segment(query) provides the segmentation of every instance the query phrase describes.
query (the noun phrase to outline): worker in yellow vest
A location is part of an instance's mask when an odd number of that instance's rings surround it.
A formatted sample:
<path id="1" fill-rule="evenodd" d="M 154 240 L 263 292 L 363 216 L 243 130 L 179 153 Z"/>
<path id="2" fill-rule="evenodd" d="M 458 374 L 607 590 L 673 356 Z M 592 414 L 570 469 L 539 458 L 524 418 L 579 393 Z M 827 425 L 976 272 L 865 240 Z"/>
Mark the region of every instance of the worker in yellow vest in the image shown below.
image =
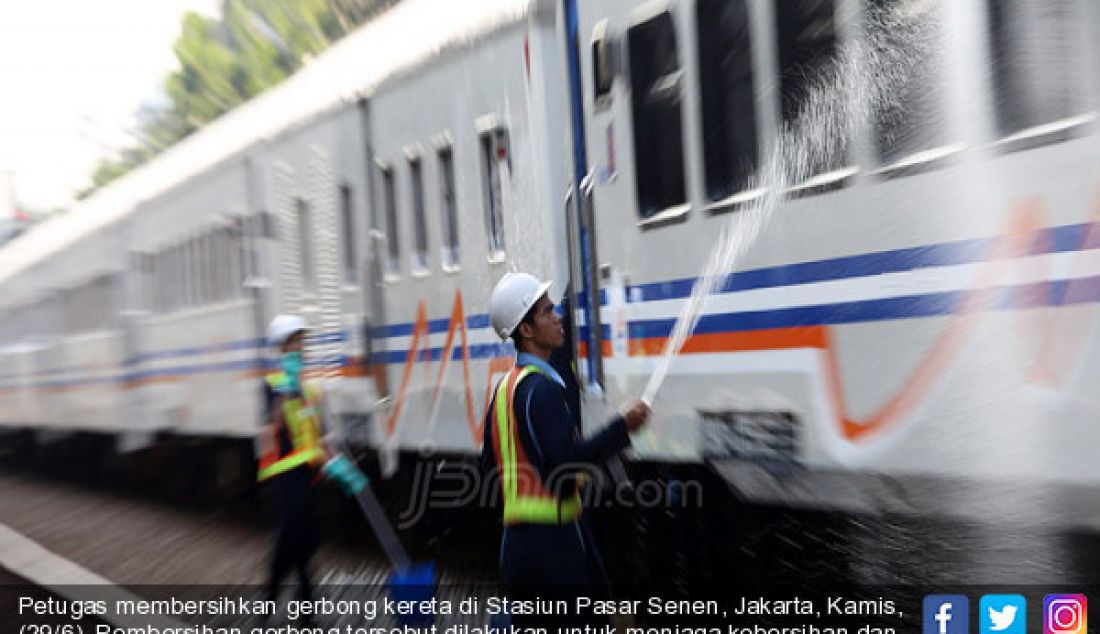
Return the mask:
<path id="1" fill-rule="evenodd" d="M 501 574 L 506 585 L 517 595 L 562 587 L 601 587 L 607 582 L 594 542 L 580 521 L 582 511 L 577 479 L 570 468 L 600 462 L 629 445 L 629 433 L 639 429 L 648 419 L 650 408 L 641 400 L 631 403 L 602 430 L 587 440 L 580 435 L 579 413 L 571 410 L 564 380 L 548 362 L 551 351 L 563 345 L 565 335 L 561 320 L 547 294 L 550 284 L 530 275 L 509 273 L 498 282 L 490 298 L 490 322 L 501 339 L 512 338 L 518 354 L 516 367 L 497 384 L 485 421 L 483 461 L 496 467 L 502 494 L 504 530 L 500 554 Z"/>
<path id="2" fill-rule="evenodd" d="M 322 443 L 322 425 L 319 413 L 319 393 L 302 382 L 303 357 L 302 353 L 307 324 L 301 317 L 294 315 L 279 315 L 268 325 L 268 343 L 280 350 L 280 368 L 265 375 L 263 388 L 266 405 L 266 423 L 260 434 L 260 455 L 258 477 L 269 499 L 275 522 L 275 540 L 267 589 L 268 600 L 276 600 L 283 577 L 293 568 L 297 573 L 299 584 L 298 594 L 300 599 L 309 600 L 313 594 L 308 567 L 318 542 L 314 520 L 314 497 L 313 484 L 328 455 Z"/>

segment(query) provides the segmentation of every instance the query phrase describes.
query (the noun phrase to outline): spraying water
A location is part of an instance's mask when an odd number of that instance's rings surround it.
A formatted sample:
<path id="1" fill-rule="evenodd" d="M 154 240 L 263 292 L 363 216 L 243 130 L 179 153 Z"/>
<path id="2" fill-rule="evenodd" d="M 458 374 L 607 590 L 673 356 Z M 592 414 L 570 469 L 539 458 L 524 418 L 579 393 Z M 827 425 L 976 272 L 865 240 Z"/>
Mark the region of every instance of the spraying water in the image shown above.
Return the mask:
<path id="1" fill-rule="evenodd" d="M 791 186 L 801 184 L 822 172 L 822 166 L 847 166 L 852 130 L 875 115 L 895 117 L 904 116 L 911 106 L 904 99 L 911 96 L 913 79 L 935 71 L 927 66 L 938 56 L 928 54 L 937 41 L 938 24 L 927 2 L 923 12 L 903 3 L 897 9 L 869 12 L 866 19 L 863 39 L 838 48 L 837 57 L 812 70 L 815 80 L 809 84 L 797 116 L 781 130 L 768 157 L 751 181 L 750 189 L 762 193 L 732 216 L 722 229 L 718 240 L 679 315 L 641 399 L 652 406 L 673 361 L 698 323 L 707 299 L 732 273 L 768 223 L 775 209 L 786 197 Z"/>

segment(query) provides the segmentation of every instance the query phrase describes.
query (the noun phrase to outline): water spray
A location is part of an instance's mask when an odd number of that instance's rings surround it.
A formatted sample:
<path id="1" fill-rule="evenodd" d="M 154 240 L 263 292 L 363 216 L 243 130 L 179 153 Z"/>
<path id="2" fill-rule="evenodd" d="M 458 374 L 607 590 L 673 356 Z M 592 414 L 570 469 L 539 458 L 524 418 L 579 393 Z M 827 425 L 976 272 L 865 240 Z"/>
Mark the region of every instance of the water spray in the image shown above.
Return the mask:
<path id="1" fill-rule="evenodd" d="M 930 54 L 938 27 L 934 12 L 883 11 L 868 14 L 864 39 L 838 48 L 836 58 L 812 70 L 818 79 L 809 85 L 797 116 L 781 130 L 768 157 L 752 179 L 748 189 L 763 192 L 744 207 L 736 211 L 724 226 L 700 276 L 696 279 L 691 296 L 683 306 L 640 400 L 652 407 L 672 363 L 699 322 L 706 301 L 731 275 L 767 225 L 776 207 L 787 196 L 788 188 L 817 175 L 819 167 L 839 164 L 848 156 L 850 131 L 875 113 L 906 111 L 903 88 L 936 57 Z"/>

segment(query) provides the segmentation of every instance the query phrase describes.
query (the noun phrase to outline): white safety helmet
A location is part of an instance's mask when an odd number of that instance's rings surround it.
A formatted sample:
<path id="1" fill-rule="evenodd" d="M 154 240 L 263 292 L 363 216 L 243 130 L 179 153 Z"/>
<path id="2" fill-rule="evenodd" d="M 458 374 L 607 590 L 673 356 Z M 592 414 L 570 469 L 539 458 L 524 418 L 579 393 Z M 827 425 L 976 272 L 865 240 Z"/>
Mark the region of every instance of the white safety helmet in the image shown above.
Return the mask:
<path id="1" fill-rule="evenodd" d="M 297 315 L 284 315 L 277 315 L 270 323 L 267 330 L 267 337 L 269 345 L 280 347 L 293 335 L 298 332 L 307 330 L 308 326 L 305 320 L 301 317 Z"/>
<path id="2" fill-rule="evenodd" d="M 495 332 L 503 339 L 507 339 L 529 311 L 549 288 L 553 282 L 542 282 L 533 276 L 525 273 L 506 273 L 496 285 L 490 297 L 489 308 L 491 324 Z"/>

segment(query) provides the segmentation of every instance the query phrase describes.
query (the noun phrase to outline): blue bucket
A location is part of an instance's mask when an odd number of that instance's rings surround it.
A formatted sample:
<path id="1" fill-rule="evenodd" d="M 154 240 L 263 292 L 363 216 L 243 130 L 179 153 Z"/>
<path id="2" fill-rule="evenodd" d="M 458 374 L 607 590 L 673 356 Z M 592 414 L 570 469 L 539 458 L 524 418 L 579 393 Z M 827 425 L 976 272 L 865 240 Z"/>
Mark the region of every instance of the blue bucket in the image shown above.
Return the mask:
<path id="1" fill-rule="evenodd" d="M 390 597 L 395 601 L 430 601 L 435 595 L 435 568 L 433 562 L 412 565 L 408 568 L 391 573 L 387 583 L 389 589 Z M 398 622 L 402 624 L 417 627 L 431 624 L 434 619 L 434 615 L 422 609 L 424 606 L 418 604 L 412 614 L 398 615 Z"/>

